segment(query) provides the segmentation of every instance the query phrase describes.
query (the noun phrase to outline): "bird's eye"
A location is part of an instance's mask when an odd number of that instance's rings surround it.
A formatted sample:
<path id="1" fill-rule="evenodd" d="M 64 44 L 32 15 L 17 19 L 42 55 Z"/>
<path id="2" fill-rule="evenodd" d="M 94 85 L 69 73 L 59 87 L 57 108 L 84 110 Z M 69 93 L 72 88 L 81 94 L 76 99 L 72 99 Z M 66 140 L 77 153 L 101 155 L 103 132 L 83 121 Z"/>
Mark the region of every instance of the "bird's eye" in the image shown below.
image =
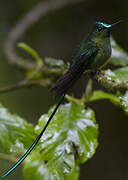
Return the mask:
<path id="1" fill-rule="evenodd" d="M 97 28 L 99 32 L 103 30 L 103 28 L 101 27 L 99 27 Z"/>

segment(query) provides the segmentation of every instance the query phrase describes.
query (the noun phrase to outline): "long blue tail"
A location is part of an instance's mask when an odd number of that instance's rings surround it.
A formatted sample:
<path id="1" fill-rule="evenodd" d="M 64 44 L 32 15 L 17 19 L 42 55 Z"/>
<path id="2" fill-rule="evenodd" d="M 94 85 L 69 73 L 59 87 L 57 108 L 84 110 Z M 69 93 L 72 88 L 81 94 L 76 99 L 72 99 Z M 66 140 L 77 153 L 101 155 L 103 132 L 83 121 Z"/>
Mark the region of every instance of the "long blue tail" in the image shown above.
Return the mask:
<path id="1" fill-rule="evenodd" d="M 60 98 L 60 99 L 54 110 L 48 120 L 45 126 L 41 132 L 33 143 L 25 153 L 26 154 L 23 154 L 21 158 L 12 166 L 6 171 L 3 173 L 4 174 L 0 176 L 0 178 L 4 178 L 6 177 L 19 166 L 30 153 L 34 148 L 38 142 L 45 131 L 49 124 L 56 112 L 58 108 L 62 102 L 65 96 L 65 94 L 63 94 Z"/>

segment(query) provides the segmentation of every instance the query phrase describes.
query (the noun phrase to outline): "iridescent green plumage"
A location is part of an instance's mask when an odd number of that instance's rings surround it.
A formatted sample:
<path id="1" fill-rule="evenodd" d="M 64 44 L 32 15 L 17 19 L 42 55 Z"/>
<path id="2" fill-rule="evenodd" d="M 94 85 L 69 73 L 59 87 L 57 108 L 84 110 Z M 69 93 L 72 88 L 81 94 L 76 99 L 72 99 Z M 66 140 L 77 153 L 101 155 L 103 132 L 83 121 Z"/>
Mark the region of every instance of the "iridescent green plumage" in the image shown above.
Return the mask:
<path id="1" fill-rule="evenodd" d="M 105 24 L 101 22 L 96 22 L 94 25 L 94 26 L 91 33 L 90 32 L 86 39 L 84 39 L 74 53 L 72 57 L 71 66 L 71 67 L 78 61 L 80 56 L 83 55 L 85 56 L 85 60 L 86 60 L 86 56 L 90 56 L 90 59 L 92 59 L 91 56 L 94 52 L 98 52 L 97 53 L 95 57 L 93 57 L 93 61 L 91 61 L 90 67 L 87 68 L 99 68 L 106 63 L 111 54 L 110 36 L 110 31 L 109 27 L 111 27 L 111 25 Z M 94 62 L 98 63 L 99 64 L 94 64 Z M 98 62 L 100 59 L 100 63 Z M 89 58 L 88 61 L 90 61 Z"/>

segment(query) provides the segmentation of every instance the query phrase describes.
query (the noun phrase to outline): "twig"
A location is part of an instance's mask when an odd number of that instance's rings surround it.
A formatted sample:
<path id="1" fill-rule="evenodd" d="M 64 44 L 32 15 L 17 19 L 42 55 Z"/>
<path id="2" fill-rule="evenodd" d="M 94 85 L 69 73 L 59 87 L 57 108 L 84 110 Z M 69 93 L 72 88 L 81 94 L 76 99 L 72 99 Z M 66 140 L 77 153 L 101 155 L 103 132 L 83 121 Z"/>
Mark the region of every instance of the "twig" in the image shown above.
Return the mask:
<path id="1" fill-rule="evenodd" d="M 16 84 L 9 85 L 5 87 L 1 88 L 0 89 L 0 93 L 4 93 L 14 91 L 22 88 L 31 86 L 33 84 L 28 81 L 24 80 L 22 81 L 21 81 Z"/>

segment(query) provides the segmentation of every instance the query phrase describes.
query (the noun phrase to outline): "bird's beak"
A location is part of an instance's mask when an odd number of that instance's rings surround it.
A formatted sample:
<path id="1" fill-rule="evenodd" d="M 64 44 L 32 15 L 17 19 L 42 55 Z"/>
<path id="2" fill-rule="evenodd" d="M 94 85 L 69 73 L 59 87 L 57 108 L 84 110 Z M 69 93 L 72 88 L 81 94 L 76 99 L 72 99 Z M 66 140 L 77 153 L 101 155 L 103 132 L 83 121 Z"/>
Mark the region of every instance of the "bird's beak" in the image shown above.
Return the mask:
<path id="1" fill-rule="evenodd" d="M 116 22 L 110 25 L 112 26 L 109 28 L 111 28 L 121 23 L 127 22 L 128 20 L 121 20 Z"/>

